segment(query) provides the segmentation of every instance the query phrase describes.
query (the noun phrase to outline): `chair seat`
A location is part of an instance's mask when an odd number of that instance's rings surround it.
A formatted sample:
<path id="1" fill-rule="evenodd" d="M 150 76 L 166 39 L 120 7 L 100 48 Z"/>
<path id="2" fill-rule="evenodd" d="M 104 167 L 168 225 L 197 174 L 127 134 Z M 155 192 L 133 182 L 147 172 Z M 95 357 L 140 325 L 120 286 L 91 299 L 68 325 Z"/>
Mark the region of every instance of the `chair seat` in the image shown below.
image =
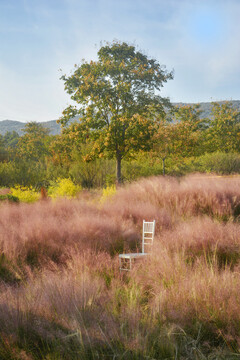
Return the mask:
<path id="1" fill-rule="evenodd" d="M 140 259 L 145 257 L 145 256 L 149 254 L 145 252 L 144 245 L 152 245 L 153 243 L 154 236 L 155 232 L 155 220 L 151 221 L 152 222 L 143 220 L 142 241 L 142 252 L 132 253 L 127 253 L 119 254 L 119 257 L 120 271 L 131 271 L 133 264 L 139 261 L 136 259 Z"/>
<path id="2" fill-rule="evenodd" d="M 131 259 L 134 258 L 142 257 L 149 254 L 146 253 L 130 253 L 126 254 L 121 254 L 120 253 L 119 258 L 121 258 Z"/>

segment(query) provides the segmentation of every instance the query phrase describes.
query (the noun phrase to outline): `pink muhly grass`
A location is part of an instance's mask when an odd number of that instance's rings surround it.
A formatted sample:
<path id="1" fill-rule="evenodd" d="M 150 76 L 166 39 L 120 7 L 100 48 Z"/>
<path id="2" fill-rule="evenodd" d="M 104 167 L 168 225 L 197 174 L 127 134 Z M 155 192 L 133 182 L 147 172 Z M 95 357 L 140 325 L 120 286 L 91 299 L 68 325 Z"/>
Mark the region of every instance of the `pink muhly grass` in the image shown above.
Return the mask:
<path id="1" fill-rule="evenodd" d="M 239 180 L 228 178 L 230 179 L 226 179 L 203 176 L 190 176 L 183 179 L 180 183 L 179 189 L 177 195 L 175 192 L 176 203 L 173 204 L 177 211 L 180 215 L 184 214 L 188 216 L 193 215 L 195 216 L 205 214 L 209 216 L 216 217 L 220 219 L 225 220 L 238 215 L 238 207 L 240 203 L 240 184 Z"/>
<path id="2" fill-rule="evenodd" d="M 238 341 L 240 346 L 239 312 L 240 226 L 236 220 L 240 196 L 239 180 L 194 176 L 179 180 L 160 177 L 145 179 L 120 189 L 111 200 L 99 205 L 80 200 L 41 201 L 34 204 L 0 205 L 0 250 L 4 255 L 3 267 L 8 265 L 12 272 L 24 269 L 25 279 L 15 287 L 0 283 L 0 331 L 19 342 L 18 335 L 23 328 L 27 337 L 35 336 L 48 342 L 52 339 L 60 339 L 63 345 L 67 335 L 81 334 L 84 344 L 94 343 L 108 344 L 112 341 L 121 342 L 126 349 L 146 349 L 149 336 L 152 331 L 159 338 L 159 324 L 175 325 L 194 333 L 198 322 L 202 324 L 207 333 L 216 340 L 221 338 Z M 152 249 L 147 256 L 134 264 L 131 274 L 119 274 L 118 252 L 141 249 L 142 219 L 157 221 L 156 235 Z M 232 221 L 220 223 L 220 219 Z M 76 341 L 79 348 L 79 336 Z"/>
<path id="3" fill-rule="evenodd" d="M 120 202 L 131 203 L 143 202 L 150 203 L 158 208 L 163 208 L 172 214 L 183 216 L 188 216 L 207 215 L 221 219 L 226 220 L 232 217 L 237 217 L 240 213 L 240 183 L 239 179 L 231 178 L 226 179 L 203 176 L 189 176 L 178 181 L 175 179 L 167 177 L 154 177 L 142 180 L 137 183 L 133 183 L 118 192 L 113 202 Z"/>
<path id="4" fill-rule="evenodd" d="M 185 275 L 178 278 L 178 281 L 171 281 L 167 283 L 163 283 L 154 289 L 156 295 L 153 300 L 152 309 L 166 320 L 176 323 L 183 327 L 193 327 L 195 322 L 203 323 L 205 328 L 216 335 L 222 335 L 230 337 L 238 341 L 238 345 L 240 345 L 240 334 L 238 325 L 240 320 L 239 310 L 240 302 L 239 297 L 240 285 L 238 279 L 239 275 L 235 272 L 226 269 L 223 273 L 198 264 L 192 271 L 188 271 Z"/>
<path id="5" fill-rule="evenodd" d="M 123 221 L 127 220 L 135 224 L 140 232 L 142 227 L 143 220 L 149 221 L 156 220 L 157 230 L 164 229 L 171 229 L 173 224 L 172 218 L 166 210 L 162 208 L 157 207 L 156 205 L 151 203 L 147 201 L 140 201 L 142 200 L 134 201 L 125 199 L 121 199 L 121 197 L 117 197 L 113 203 L 106 203 L 103 208 L 103 210 L 107 215 L 119 217 Z"/>
<path id="6" fill-rule="evenodd" d="M 238 224 L 230 223 L 225 224 L 217 222 L 205 217 L 206 218 L 196 218 L 183 223 L 179 223 L 173 231 L 163 232 L 159 242 L 173 253 L 178 252 L 183 252 L 188 260 L 193 260 L 198 256 L 203 256 L 208 262 L 216 261 L 219 266 L 234 266 L 239 262 L 240 256 L 240 227 Z"/>
<path id="7" fill-rule="evenodd" d="M 219 218 L 219 219 L 226 220 L 234 216 L 237 216 L 238 207 L 240 203 L 240 181 L 235 179 L 226 179 L 203 176 L 189 176 L 180 181 L 179 188 L 174 191 L 170 194 L 166 194 L 169 198 L 173 210 L 176 210 L 177 214 L 189 216 L 206 215 Z"/>
<path id="8" fill-rule="evenodd" d="M 111 316 L 107 311 L 107 302 L 109 299 L 107 292 L 107 285 L 104 276 L 108 272 L 111 276 L 118 275 L 118 264 L 106 253 L 95 253 L 89 250 L 82 254 L 72 253 L 72 259 L 67 262 L 66 267 L 53 271 L 45 270 L 35 276 L 30 277 L 26 283 L 16 288 L 5 286 L 2 290 L 0 296 L 0 330 L 19 341 L 18 336 L 19 330 L 23 331 L 30 340 L 37 336 L 46 341 L 60 340 L 64 343 L 67 339 L 67 335 L 78 332 L 82 337 L 85 344 L 90 342 L 90 347 L 95 343 L 102 343 L 106 342 L 103 331 L 109 336 L 114 337 L 119 337 L 116 325 Z M 102 330 L 98 325 L 102 324 Z M 76 341 L 81 341 L 76 337 Z"/>
<path id="9" fill-rule="evenodd" d="M 136 237 L 137 233 L 133 226 L 129 223 L 123 222 L 115 213 L 111 217 L 105 215 L 95 207 L 77 201 L 69 201 L 65 200 L 53 202 L 40 202 L 32 204 L 20 204 L 16 206 L 7 204 L 0 207 L 0 223 L 1 229 L 0 238 L 1 250 L 10 260 L 18 260 L 29 263 L 45 263 L 51 260 L 62 264 L 66 261 L 70 249 L 75 248 L 82 252 L 91 247 L 97 251 L 102 250 L 113 253 L 123 246 L 124 241 L 131 243 Z"/>
<path id="10" fill-rule="evenodd" d="M 184 254 L 178 253 L 172 254 L 165 247 L 159 248 L 158 251 L 147 257 L 136 265 L 129 285 L 130 287 L 132 282 L 142 287 L 142 296 L 147 292 L 149 301 L 149 317 L 152 313 L 153 318 L 159 318 L 164 323 L 172 323 L 176 324 L 182 328 L 188 328 L 188 331 L 194 332 L 196 323 L 202 324 L 209 337 L 216 337 L 227 338 L 230 340 L 237 340 L 240 346 L 240 332 L 239 325 L 240 317 L 239 310 L 240 302 L 238 294 L 240 290 L 239 275 L 238 270 L 232 271 L 227 267 L 223 271 L 219 271 L 218 266 L 213 265 L 209 268 L 202 259 L 197 259 L 194 264 L 189 265 L 186 261 Z"/>

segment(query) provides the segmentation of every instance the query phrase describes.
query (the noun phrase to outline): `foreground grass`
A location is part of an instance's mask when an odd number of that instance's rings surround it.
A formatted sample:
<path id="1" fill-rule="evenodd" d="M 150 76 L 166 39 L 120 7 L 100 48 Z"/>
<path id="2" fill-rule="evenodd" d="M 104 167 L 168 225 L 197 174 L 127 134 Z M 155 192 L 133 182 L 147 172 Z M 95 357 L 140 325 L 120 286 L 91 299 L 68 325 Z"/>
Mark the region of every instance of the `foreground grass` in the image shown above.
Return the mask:
<path id="1" fill-rule="evenodd" d="M 180 182 L 173 179 L 161 178 L 146 179 L 123 188 L 107 200 L 99 203 L 83 200 L 42 201 L 32 204 L 3 204 L 0 208 L 0 280 L 0 359 L 217 359 L 237 359 L 240 355 L 240 307 L 239 292 L 240 226 L 239 222 L 240 204 L 240 179 L 203 177 L 188 177 Z M 151 256 L 136 264 L 131 274 L 120 274 L 118 266 L 118 252 L 134 250 L 140 245 L 143 219 L 148 220 L 157 219 L 156 237 Z"/>

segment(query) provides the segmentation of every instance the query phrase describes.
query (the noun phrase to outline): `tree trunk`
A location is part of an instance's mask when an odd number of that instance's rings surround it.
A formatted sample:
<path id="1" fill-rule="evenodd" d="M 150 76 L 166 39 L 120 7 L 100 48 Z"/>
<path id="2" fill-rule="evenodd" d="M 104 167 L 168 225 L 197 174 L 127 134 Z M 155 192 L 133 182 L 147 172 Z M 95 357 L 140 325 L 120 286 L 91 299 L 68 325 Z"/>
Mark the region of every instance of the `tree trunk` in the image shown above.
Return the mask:
<path id="1" fill-rule="evenodd" d="M 122 181 L 121 174 L 121 156 L 118 156 L 116 159 L 116 181 L 117 185 L 120 185 Z"/>

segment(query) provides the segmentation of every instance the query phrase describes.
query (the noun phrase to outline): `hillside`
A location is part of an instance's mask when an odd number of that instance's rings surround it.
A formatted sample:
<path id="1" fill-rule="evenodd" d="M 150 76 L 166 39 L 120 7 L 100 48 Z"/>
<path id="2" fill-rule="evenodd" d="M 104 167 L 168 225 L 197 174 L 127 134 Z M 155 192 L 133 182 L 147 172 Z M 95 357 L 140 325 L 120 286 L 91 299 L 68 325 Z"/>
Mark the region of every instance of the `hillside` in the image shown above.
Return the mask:
<path id="1" fill-rule="evenodd" d="M 0 121 L 0 134 L 4 135 L 5 133 L 9 131 L 9 132 L 16 131 L 19 135 L 23 135 L 23 131 L 22 131 L 24 127 L 27 123 L 22 122 L 18 121 L 10 120 L 2 120 L 4 121 Z M 50 133 L 51 135 L 55 135 L 60 133 L 60 126 L 61 125 L 57 124 L 56 120 L 52 120 L 50 121 L 42 122 L 42 125 L 47 128 L 50 129 Z"/>
<path id="2" fill-rule="evenodd" d="M 203 103 L 198 103 L 200 104 L 200 108 L 202 112 L 201 116 L 202 118 L 207 117 L 207 118 L 211 117 L 211 113 L 212 103 L 210 102 L 201 102 Z M 233 104 L 234 108 L 238 109 L 240 112 L 240 100 L 232 100 L 231 103 Z M 173 105 L 178 106 L 190 105 L 194 105 L 194 103 L 173 103 Z M 222 103 L 225 101 L 220 101 L 217 103 Z"/>
<path id="3" fill-rule="evenodd" d="M 0 134 L 4 135 L 5 133 L 9 131 L 9 132 L 16 131 L 19 135 L 23 134 L 22 130 L 26 124 L 22 122 L 13 120 L 2 120 L 4 121 L 0 121 Z M 52 120 L 50 121 L 42 122 L 42 125 L 50 130 L 50 134 L 53 135 L 60 134 L 61 128 L 59 124 L 57 124 L 56 120 Z M 200 108 L 203 112 L 202 113 L 202 117 L 210 117 L 211 111 L 211 106 L 212 108 L 211 102 L 202 102 L 204 103 L 200 103 Z M 235 107 L 240 110 L 240 100 L 234 100 L 232 102 L 234 106 Z M 181 106 L 186 105 L 195 105 L 191 103 L 173 103 L 173 105 Z"/>

